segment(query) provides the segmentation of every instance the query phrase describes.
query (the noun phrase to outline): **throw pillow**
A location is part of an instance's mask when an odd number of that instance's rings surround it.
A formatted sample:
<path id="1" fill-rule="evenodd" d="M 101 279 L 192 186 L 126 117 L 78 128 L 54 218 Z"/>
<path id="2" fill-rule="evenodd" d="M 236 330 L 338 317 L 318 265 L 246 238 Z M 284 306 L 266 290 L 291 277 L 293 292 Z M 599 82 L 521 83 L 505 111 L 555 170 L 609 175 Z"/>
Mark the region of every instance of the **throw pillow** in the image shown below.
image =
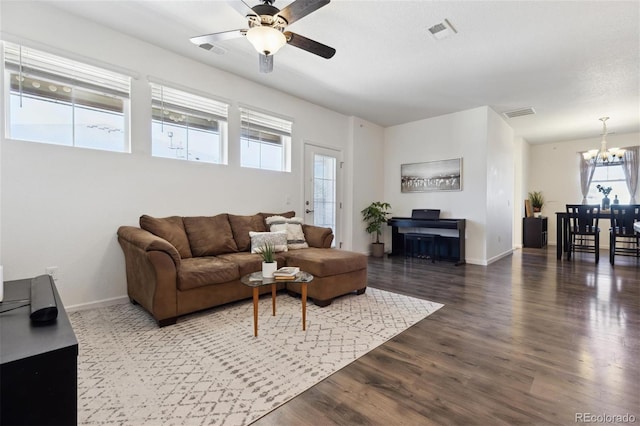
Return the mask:
<path id="1" fill-rule="evenodd" d="M 267 225 L 266 220 L 268 217 L 277 216 L 281 216 L 287 218 L 291 218 L 295 216 L 295 212 L 293 211 L 287 211 L 289 212 L 279 213 L 263 213 L 265 212 L 258 213 L 263 219 L 263 221 L 265 225 L 265 230 L 269 229 L 268 223 Z"/>
<path id="2" fill-rule="evenodd" d="M 193 256 L 213 256 L 226 253 L 237 252 L 237 246 L 235 242 L 227 214 L 221 214 L 211 217 L 184 217 L 183 220 Z"/>
<path id="3" fill-rule="evenodd" d="M 305 239 L 304 233 L 302 227 L 303 219 L 299 217 L 287 218 L 280 216 L 267 217 L 266 221 L 271 231 L 286 231 L 287 235 L 287 246 L 289 250 L 293 250 L 305 248 L 308 248 L 309 246 Z"/>
<path id="4" fill-rule="evenodd" d="M 142 215 L 139 220 L 140 228 L 141 228 L 159 237 L 164 239 L 174 246 L 182 258 L 191 258 L 192 254 L 186 232 L 184 226 L 182 217 L 174 216 L 163 218 L 157 218 L 146 215 Z"/>
<path id="5" fill-rule="evenodd" d="M 250 231 L 249 233 L 251 240 L 251 253 L 261 253 L 262 247 L 266 244 L 270 244 L 274 246 L 274 252 L 287 252 L 287 235 L 285 231 L 277 232 L 256 232 Z"/>

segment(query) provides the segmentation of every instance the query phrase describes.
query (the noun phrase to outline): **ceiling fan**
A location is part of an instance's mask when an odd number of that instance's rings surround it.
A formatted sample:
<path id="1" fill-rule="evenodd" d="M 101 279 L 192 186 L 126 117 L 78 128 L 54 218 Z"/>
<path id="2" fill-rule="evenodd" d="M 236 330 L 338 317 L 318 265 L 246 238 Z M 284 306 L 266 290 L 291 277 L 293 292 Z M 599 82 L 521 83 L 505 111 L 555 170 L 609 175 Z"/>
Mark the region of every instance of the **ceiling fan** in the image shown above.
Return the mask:
<path id="1" fill-rule="evenodd" d="M 262 4 L 251 7 L 243 0 L 228 3 L 248 19 L 248 29 L 241 29 L 221 32 L 194 37 L 189 40 L 205 50 L 211 50 L 215 43 L 226 40 L 245 36 L 259 53 L 259 60 L 260 72 L 267 73 L 273 71 L 273 56 L 285 43 L 327 59 L 331 58 L 336 53 L 335 49 L 290 31 L 284 31 L 287 26 L 328 4 L 331 0 L 296 0 L 281 10 L 272 5 L 275 0 L 262 0 Z"/>

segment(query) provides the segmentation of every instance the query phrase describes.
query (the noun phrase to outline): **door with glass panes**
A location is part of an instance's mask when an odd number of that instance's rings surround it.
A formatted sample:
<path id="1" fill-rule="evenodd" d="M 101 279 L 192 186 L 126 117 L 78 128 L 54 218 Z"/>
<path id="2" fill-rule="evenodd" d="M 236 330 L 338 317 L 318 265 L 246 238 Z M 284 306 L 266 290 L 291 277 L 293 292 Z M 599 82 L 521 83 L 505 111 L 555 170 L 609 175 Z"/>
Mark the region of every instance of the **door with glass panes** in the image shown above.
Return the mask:
<path id="1" fill-rule="evenodd" d="M 305 144 L 305 206 L 304 215 L 305 223 L 331 228 L 335 236 L 333 246 L 340 246 L 340 216 L 341 206 L 340 176 L 342 160 L 342 151 L 310 144 Z"/>

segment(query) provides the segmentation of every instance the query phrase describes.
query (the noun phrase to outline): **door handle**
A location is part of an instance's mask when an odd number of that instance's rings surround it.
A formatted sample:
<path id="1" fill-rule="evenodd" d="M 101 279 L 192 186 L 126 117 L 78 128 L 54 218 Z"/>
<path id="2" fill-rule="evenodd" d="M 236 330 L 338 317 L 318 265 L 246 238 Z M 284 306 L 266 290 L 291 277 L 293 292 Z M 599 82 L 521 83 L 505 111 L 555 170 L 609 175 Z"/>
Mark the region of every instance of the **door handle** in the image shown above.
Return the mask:
<path id="1" fill-rule="evenodd" d="M 312 210 L 306 209 L 305 212 L 306 213 L 308 214 L 314 212 L 314 210 Z"/>

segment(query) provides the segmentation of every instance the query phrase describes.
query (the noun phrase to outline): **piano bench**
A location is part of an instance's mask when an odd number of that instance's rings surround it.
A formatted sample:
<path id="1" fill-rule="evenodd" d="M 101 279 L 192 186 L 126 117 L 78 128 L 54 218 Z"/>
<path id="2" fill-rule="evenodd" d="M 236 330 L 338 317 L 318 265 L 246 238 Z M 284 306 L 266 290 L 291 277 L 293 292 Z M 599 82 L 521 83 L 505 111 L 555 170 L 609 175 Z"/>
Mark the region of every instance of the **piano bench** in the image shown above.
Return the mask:
<path id="1" fill-rule="evenodd" d="M 423 240 L 428 244 L 428 250 L 425 254 L 429 256 L 434 263 L 438 258 L 438 249 L 440 236 L 436 234 L 416 233 L 404 233 L 404 251 L 405 257 L 422 257 L 423 255 L 421 248 Z M 418 250 L 414 250 L 416 244 L 418 246 Z M 416 251 L 418 255 L 415 255 Z"/>

